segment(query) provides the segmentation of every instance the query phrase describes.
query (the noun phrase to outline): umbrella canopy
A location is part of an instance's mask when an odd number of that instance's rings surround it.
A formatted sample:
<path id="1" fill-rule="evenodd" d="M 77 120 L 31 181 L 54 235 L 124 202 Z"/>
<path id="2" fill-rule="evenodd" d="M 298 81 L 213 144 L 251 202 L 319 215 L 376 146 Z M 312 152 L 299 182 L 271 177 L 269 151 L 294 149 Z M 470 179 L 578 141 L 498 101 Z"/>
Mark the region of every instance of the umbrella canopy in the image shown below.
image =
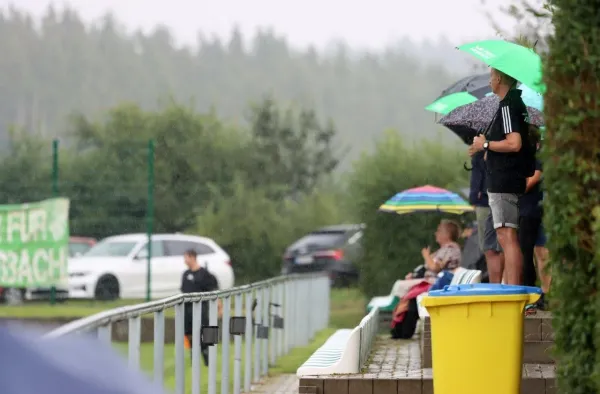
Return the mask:
<path id="1" fill-rule="evenodd" d="M 444 90 L 438 98 L 439 99 L 454 93 L 466 92 L 472 95 L 478 99 L 483 98 L 488 93 L 492 91 L 489 85 L 489 81 L 490 77 L 488 73 L 473 75 L 463 78 Z"/>
<path id="2" fill-rule="evenodd" d="M 526 106 L 536 109 L 539 111 L 543 111 L 543 96 L 529 87 L 523 84 L 521 84 L 518 89 L 522 91 L 521 97 Z"/>
<path id="3" fill-rule="evenodd" d="M 380 206 L 379 210 L 385 212 L 391 212 L 401 214 L 423 211 L 435 211 L 456 214 L 460 214 L 473 211 L 475 209 L 457 194 L 444 189 L 429 185 L 425 186 L 409 189 L 397 194 Z"/>
<path id="4" fill-rule="evenodd" d="M 489 66 L 501 71 L 508 75 L 525 84 L 541 94 L 545 91 L 545 87 L 542 82 L 542 77 L 541 58 L 532 49 L 503 40 L 483 40 L 462 45 L 457 48 L 460 50 L 469 53 L 485 63 Z"/>
<path id="5" fill-rule="evenodd" d="M 164 394 L 163 389 L 152 383 L 144 374 L 129 367 L 124 359 L 111 347 L 89 336 L 81 335 L 51 339 L 42 339 L 37 332 L 21 327 L 0 326 L 0 379 L 3 393 L 18 394 L 40 393 L 51 394 Z"/>
<path id="6" fill-rule="evenodd" d="M 499 98 L 495 95 L 491 95 L 477 101 L 457 108 L 440 119 L 439 123 L 450 129 L 466 143 L 470 145 L 473 139 L 479 132 L 483 132 L 490 124 L 499 106 Z M 528 106 L 527 109 L 529 117 L 529 123 L 539 127 L 544 126 L 543 114 L 537 109 Z"/>
<path id="7" fill-rule="evenodd" d="M 425 108 L 426 110 L 444 115 L 448 114 L 450 112 L 456 108 L 473 102 L 477 101 L 477 98 L 469 93 L 465 92 L 459 92 L 457 93 L 453 93 L 438 99 L 426 107 Z"/>
<path id="8" fill-rule="evenodd" d="M 526 106 L 536 109 L 541 112 L 543 111 L 543 96 L 529 87 L 523 84 L 519 84 L 521 85 L 517 88 L 522 91 L 521 97 Z M 487 97 L 494 94 L 491 92 L 486 95 Z"/>

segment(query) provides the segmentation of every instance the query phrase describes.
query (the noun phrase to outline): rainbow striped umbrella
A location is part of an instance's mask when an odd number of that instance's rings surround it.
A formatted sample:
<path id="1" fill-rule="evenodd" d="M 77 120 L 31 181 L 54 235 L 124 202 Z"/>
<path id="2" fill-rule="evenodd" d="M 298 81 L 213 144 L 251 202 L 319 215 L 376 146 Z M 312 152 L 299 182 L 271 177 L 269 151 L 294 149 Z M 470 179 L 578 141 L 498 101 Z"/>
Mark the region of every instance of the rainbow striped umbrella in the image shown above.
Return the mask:
<path id="1" fill-rule="evenodd" d="M 380 206 L 379 210 L 385 212 L 393 212 L 399 214 L 410 213 L 420 211 L 435 211 L 456 214 L 461 214 L 473 211 L 473 207 L 457 194 L 447 190 L 429 185 L 425 186 L 409 189 L 397 194 Z"/>

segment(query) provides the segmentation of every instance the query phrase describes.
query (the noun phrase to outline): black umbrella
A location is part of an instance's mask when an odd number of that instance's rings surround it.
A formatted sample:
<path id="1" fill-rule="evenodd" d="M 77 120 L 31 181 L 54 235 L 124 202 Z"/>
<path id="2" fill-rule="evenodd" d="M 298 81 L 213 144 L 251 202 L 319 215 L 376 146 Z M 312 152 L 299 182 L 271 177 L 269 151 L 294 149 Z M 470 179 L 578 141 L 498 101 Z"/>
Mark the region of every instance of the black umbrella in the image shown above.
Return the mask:
<path id="1" fill-rule="evenodd" d="M 491 122 L 499 106 L 499 98 L 495 95 L 490 95 L 472 103 L 457 108 L 452 111 L 440 119 L 439 123 L 450 129 L 468 145 L 472 144 L 473 138 L 481 132 L 485 131 Z M 543 114 L 538 110 L 532 107 L 527 107 L 529 117 L 528 122 L 536 126 L 540 127 L 544 125 Z"/>
<path id="2" fill-rule="evenodd" d="M 469 93 L 478 99 L 484 98 L 487 94 L 491 92 L 491 89 L 489 85 L 489 74 L 479 74 L 477 75 L 473 75 L 463 78 L 444 90 L 438 98 L 438 99 L 447 95 L 460 92 L 467 92 Z"/>
<path id="3" fill-rule="evenodd" d="M 165 394 L 164 390 L 153 383 L 142 373 L 129 367 L 123 357 L 109 346 L 87 335 L 76 335 L 49 339 L 43 338 L 35 331 L 21 327 L 0 326 L 0 378 L 2 393 L 19 394 L 41 393 L 48 394 Z"/>

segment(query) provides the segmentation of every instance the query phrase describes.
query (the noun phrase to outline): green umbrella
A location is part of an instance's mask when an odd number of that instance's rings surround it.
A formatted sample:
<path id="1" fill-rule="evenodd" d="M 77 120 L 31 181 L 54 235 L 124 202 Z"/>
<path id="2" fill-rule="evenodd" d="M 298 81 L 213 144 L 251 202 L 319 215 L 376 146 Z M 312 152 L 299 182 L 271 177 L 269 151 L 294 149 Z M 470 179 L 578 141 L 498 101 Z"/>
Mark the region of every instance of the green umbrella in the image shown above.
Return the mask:
<path id="1" fill-rule="evenodd" d="M 540 93 L 545 92 L 545 87 L 542 82 L 541 58 L 532 49 L 503 40 L 485 40 L 466 44 L 458 47 L 459 50 L 469 53 L 484 62 L 489 66 L 501 71 L 535 90 Z"/>
<path id="2" fill-rule="evenodd" d="M 458 92 L 442 97 L 425 107 L 426 110 L 444 115 L 461 106 L 477 101 L 476 97 L 466 92 Z"/>

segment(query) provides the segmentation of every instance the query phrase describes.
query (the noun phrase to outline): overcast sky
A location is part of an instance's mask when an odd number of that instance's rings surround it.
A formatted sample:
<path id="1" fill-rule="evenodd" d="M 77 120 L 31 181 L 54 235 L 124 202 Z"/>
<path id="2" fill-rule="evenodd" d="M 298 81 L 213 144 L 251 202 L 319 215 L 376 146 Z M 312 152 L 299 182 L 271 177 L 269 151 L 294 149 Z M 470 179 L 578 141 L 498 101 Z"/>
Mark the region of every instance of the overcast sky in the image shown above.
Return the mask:
<path id="1" fill-rule="evenodd" d="M 145 31 L 160 23 L 171 28 L 180 43 L 195 43 L 198 30 L 208 35 L 212 33 L 227 37 L 236 23 L 244 33 L 252 34 L 258 27 L 272 27 L 277 32 L 286 36 L 290 42 L 297 46 L 312 44 L 322 47 L 333 40 L 341 39 L 353 47 L 377 49 L 406 35 L 417 41 L 427 38 L 436 39 L 442 34 L 457 45 L 471 39 L 486 38 L 495 34 L 484 11 L 493 12 L 504 29 L 509 29 L 513 22 L 510 18 L 497 11 L 501 5 L 506 5 L 508 0 L 486 0 L 484 5 L 478 0 L 266 0 L 73 0 L 59 1 L 37 0 L 0 0 L 3 9 L 12 3 L 37 15 L 41 15 L 50 3 L 57 5 L 70 4 L 88 21 L 93 20 L 110 10 L 130 29 L 141 27 Z"/>

